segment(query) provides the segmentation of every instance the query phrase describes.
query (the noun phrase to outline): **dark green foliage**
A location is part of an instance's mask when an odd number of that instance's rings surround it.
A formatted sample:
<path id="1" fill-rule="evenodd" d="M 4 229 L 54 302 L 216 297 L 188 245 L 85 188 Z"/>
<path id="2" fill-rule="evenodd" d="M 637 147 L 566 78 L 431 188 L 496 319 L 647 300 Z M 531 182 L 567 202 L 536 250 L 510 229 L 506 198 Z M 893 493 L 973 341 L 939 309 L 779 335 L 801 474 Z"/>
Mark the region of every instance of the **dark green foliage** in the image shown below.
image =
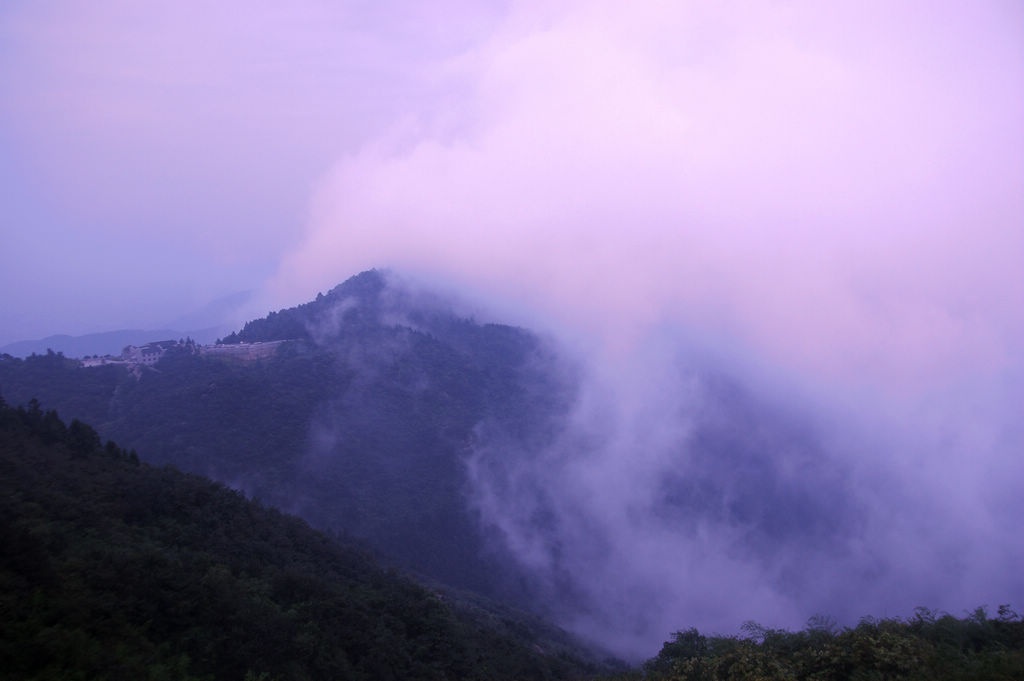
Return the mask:
<path id="1" fill-rule="evenodd" d="M 59 438 L 36 403 L 27 410 L 0 405 L 0 544 L 0 679 L 467 679 L 564 678 L 580 671 L 577 661 L 536 651 L 536 641 L 513 637 L 447 605 L 441 597 L 375 566 L 366 556 L 341 547 L 299 520 L 250 501 L 221 485 L 168 468 L 152 468 L 111 442 L 102 447 L 87 424 L 73 425 Z"/>
<path id="2" fill-rule="evenodd" d="M 864 619 L 855 627 L 841 630 L 828 620 L 813 618 L 804 631 L 795 632 L 767 629 L 751 622 L 743 626 L 746 637 L 701 636 L 695 628 L 674 634 L 672 641 L 666 642 L 658 656 L 645 664 L 645 679 L 652 681 L 722 681 L 734 679 L 762 679 L 774 681 L 839 681 L 854 680 L 923 681 L 938 680 L 961 681 L 1010 681 L 1024 678 L 1024 620 L 1007 606 L 999 606 L 999 618 L 990 618 L 983 607 L 961 619 L 921 608 L 910 619 Z"/>

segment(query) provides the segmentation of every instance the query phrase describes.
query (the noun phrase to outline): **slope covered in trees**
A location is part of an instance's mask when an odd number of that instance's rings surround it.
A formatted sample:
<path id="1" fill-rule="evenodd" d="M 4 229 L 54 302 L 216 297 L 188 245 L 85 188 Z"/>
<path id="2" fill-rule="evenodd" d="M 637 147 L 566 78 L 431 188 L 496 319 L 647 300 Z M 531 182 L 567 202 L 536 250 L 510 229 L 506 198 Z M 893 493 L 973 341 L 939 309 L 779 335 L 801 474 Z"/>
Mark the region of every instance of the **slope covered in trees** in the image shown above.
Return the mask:
<path id="1" fill-rule="evenodd" d="M 639 670 L 616 676 L 620 681 L 643 678 L 648 681 L 720 681 L 750 679 L 769 681 L 845 681 L 853 679 L 899 681 L 1013 681 L 1024 678 L 1024 620 L 1006 604 L 992 618 L 982 606 L 961 619 L 920 607 L 910 619 L 864 617 L 856 627 L 838 628 L 826 618 L 813 618 L 804 630 L 796 632 L 768 629 L 751 622 L 744 626 L 745 636 L 704 636 L 695 629 L 676 632 L 659 653 Z"/>
<path id="2" fill-rule="evenodd" d="M 593 670 L 556 641 L 538 637 L 527 626 L 496 613 L 455 607 L 444 597 L 376 567 L 370 559 L 310 529 L 305 522 L 254 502 L 219 484 L 172 469 L 140 464 L 137 456 L 108 441 L 104 447 L 96 430 L 76 419 L 67 427 L 53 411 L 44 412 L 36 402 L 16 410 L 0 402 L 0 608 L 0 677 L 15 679 L 475 679 L 564 678 Z"/>
<path id="3" fill-rule="evenodd" d="M 475 323 L 390 286 L 379 272 L 361 273 L 311 302 L 249 323 L 225 342 L 296 339 L 301 342 L 283 345 L 274 357 L 244 364 L 186 352 L 170 352 L 154 367 L 133 373 L 118 365 L 84 369 L 57 354 L 0 359 L 0 390 L 14 404 L 36 398 L 66 415 L 92 421 L 102 435 L 144 452 L 150 461 L 209 476 L 308 520 L 316 527 L 365 540 L 383 557 L 447 584 L 504 597 L 523 588 L 466 503 L 464 456 L 481 421 L 491 422 L 520 439 L 543 439 L 568 401 L 540 342 L 524 330 L 500 325 Z"/>
<path id="4" fill-rule="evenodd" d="M 0 679 L 330 679 L 541 679 L 594 677 L 600 670 L 564 643 L 506 612 L 458 603 L 377 568 L 370 559 L 310 529 L 303 521 L 250 501 L 219 484 L 169 468 L 152 468 L 78 420 L 68 425 L 34 401 L 26 408 L 13 409 L 0 400 L 0 608 Z M 991 618 L 982 607 L 962 619 L 921 609 L 909 620 L 864 618 L 857 627 L 841 629 L 822 619 L 795 633 L 746 624 L 744 636 L 703 636 L 695 629 L 677 632 L 643 668 L 603 679 L 666 681 L 746 679 L 823 681 L 849 679 L 1012 681 L 1024 675 L 1024 621 L 1007 605 Z"/>

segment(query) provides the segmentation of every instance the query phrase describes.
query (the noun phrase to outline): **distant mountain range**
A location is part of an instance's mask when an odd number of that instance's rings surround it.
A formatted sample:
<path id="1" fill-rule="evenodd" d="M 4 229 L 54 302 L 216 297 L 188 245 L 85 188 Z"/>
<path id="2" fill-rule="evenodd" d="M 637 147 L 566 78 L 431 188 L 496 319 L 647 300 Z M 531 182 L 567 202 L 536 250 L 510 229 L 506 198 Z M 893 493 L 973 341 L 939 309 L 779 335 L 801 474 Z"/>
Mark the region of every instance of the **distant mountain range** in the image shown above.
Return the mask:
<path id="1" fill-rule="evenodd" d="M 170 321 L 166 326 L 156 329 L 125 329 L 74 336 L 63 334 L 53 335 L 40 339 L 16 341 L 0 347 L 0 354 L 8 354 L 17 357 L 27 357 L 34 353 L 43 355 L 49 350 L 62 353 L 67 357 L 77 358 L 119 354 L 126 345 L 139 345 L 162 340 L 190 338 L 201 344 L 213 343 L 216 339 L 234 330 L 229 321 L 234 313 L 252 297 L 252 291 L 242 291 L 219 298 L 191 313 Z"/>
<path id="2" fill-rule="evenodd" d="M 94 355 L 117 355 L 127 345 L 142 345 L 155 341 L 190 337 L 199 342 L 211 342 L 216 336 L 216 329 L 203 332 L 185 332 L 169 329 L 145 330 L 127 329 L 79 336 L 61 335 L 54 335 L 42 339 L 19 341 L 0 347 L 0 353 L 5 353 L 17 357 L 27 357 L 33 354 L 44 354 L 49 350 L 61 353 L 67 357 L 76 358 L 90 357 Z"/>

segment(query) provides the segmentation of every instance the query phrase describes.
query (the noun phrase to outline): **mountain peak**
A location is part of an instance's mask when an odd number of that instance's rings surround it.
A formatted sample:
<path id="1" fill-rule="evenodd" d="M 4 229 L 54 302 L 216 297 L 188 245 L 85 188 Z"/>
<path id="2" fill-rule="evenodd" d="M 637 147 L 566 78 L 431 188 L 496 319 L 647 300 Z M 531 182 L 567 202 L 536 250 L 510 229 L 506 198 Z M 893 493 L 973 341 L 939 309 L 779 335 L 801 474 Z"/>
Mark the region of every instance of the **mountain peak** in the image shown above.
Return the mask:
<path id="1" fill-rule="evenodd" d="M 297 339 L 316 341 L 314 329 L 320 328 L 326 319 L 336 325 L 341 319 L 335 311 L 339 310 L 346 321 L 351 321 L 357 316 L 366 318 L 375 317 L 379 311 L 381 294 L 388 288 L 388 282 L 383 270 L 371 269 L 353 276 L 331 289 L 326 295 L 321 293 L 313 300 L 294 307 L 270 312 L 266 317 L 247 322 L 242 330 L 225 337 L 222 342 L 228 344 L 243 342 L 260 342 Z"/>
<path id="2" fill-rule="evenodd" d="M 377 297 L 388 286 L 384 271 L 375 268 L 364 271 L 349 278 L 329 291 L 326 296 L 318 296 L 318 298 L 342 299 L 349 296 L 356 296 L 360 298 L 366 298 Z"/>

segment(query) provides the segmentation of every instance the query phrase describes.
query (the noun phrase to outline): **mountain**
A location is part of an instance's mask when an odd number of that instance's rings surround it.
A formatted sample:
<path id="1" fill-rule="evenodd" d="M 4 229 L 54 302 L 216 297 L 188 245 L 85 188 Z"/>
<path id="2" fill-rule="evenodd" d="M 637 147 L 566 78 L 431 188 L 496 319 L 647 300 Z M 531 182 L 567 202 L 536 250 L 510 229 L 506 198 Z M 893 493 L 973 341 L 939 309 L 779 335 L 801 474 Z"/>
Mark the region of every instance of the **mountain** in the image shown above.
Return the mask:
<path id="1" fill-rule="evenodd" d="M 93 422 L 101 435 L 144 453 L 148 461 L 208 476 L 265 503 L 299 515 L 314 527 L 366 547 L 386 563 L 447 594 L 473 592 L 547 616 L 633 660 L 651 655 L 666 633 L 686 621 L 720 631 L 752 617 L 774 617 L 780 603 L 794 613 L 826 612 L 852 622 L 864 608 L 906 608 L 938 598 L 925 579 L 895 595 L 873 585 L 887 567 L 874 553 L 860 551 L 870 519 L 867 497 L 852 490 L 851 463 L 815 425 L 814 413 L 748 386 L 722 364 L 676 352 L 678 337 L 669 338 L 670 352 L 637 353 L 641 361 L 610 367 L 576 364 L 550 343 L 527 330 L 459 316 L 448 302 L 381 272 L 369 270 L 304 304 L 252 320 L 215 347 L 181 346 L 169 349 L 155 365 L 88 366 L 52 351 L 23 359 L 0 355 L 0 393 L 15 404 L 37 398 L 66 416 Z M 729 581 L 732 568 L 741 568 L 743 580 Z M 735 587 L 725 601 L 713 594 Z"/>
<path id="2" fill-rule="evenodd" d="M 250 321 L 215 348 L 173 347 L 153 366 L 99 366 L 87 368 L 55 352 L 22 359 L 0 356 L 0 393 L 14 404 L 36 398 L 64 415 L 94 423 L 100 434 L 146 454 L 147 460 L 211 478 L 306 520 L 315 528 L 362 542 L 382 560 L 422 579 L 476 593 L 557 619 L 633 658 L 650 655 L 682 613 L 708 623 L 721 608 L 691 597 L 718 569 L 712 558 L 727 554 L 787 598 L 800 599 L 825 567 L 857 560 L 847 547 L 863 523 L 863 507 L 850 492 L 846 466 L 829 455 L 807 420 L 753 394 L 729 374 L 698 363 L 666 362 L 607 386 L 594 382 L 556 347 L 528 330 L 456 315 L 449 302 L 378 271 L 367 271 L 306 303 Z M 677 580 L 672 555 L 709 563 Z M 635 402 L 614 391 L 632 386 L 658 399 Z"/>
<path id="3" fill-rule="evenodd" d="M 0 678 L 218 679 L 559 679 L 595 673 L 599 668 L 581 658 L 565 637 L 505 610 L 462 603 L 379 568 L 366 556 L 311 529 L 305 522 L 247 499 L 220 484 L 170 468 L 151 467 L 110 441 L 104 446 L 95 430 L 76 419 L 67 427 L 54 411 L 43 412 L 37 402 L 16 410 L 0 401 L 0 578 L 0 660 Z"/>
<path id="4" fill-rule="evenodd" d="M 441 583 L 521 604 L 532 602 L 528 583 L 503 545 L 468 502 L 466 456 L 484 423 L 525 447 L 543 443 L 568 408 L 570 385 L 563 381 L 565 371 L 542 341 L 523 329 L 459 318 L 438 301 L 390 284 L 383 273 L 372 271 L 359 274 L 308 304 L 272 313 L 224 339 L 228 343 L 286 340 L 271 358 L 235 363 L 213 355 L 171 351 L 154 367 L 134 371 L 120 365 L 85 368 L 57 354 L 0 359 L 0 392 L 13 404 L 36 398 L 67 416 L 94 422 L 101 434 L 147 454 L 149 461 L 212 477 L 274 506 L 298 514 L 318 528 L 361 540 L 386 560 Z"/>

